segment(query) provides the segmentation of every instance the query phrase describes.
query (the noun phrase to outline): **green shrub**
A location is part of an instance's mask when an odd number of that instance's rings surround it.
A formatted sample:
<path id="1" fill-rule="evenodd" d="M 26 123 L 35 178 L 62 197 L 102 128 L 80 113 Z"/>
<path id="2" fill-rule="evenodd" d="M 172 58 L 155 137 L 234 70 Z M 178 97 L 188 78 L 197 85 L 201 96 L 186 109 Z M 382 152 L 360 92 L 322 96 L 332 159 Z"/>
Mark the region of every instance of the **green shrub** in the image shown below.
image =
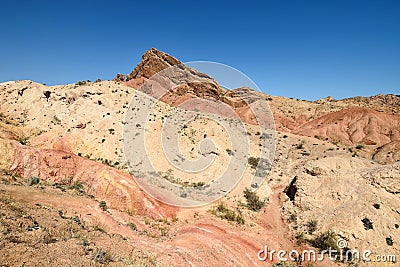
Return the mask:
<path id="1" fill-rule="evenodd" d="M 19 136 L 17 137 L 16 138 L 16 142 L 17 140 L 20 144 L 25 145 L 29 145 L 29 138 L 25 136 Z"/>
<path id="2" fill-rule="evenodd" d="M 100 201 L 99 204 L 99 206 L 102 210 L 107 211 L 108 209 L 108 207 L 105 201 Z"/>
<path id="3" fill-rule="evenodd" d="M 301 143 L 299 144 L 297 144 L 296 147 L 298 149 L 303 149 L 304 147 L 305 146 Z"/>
<path id="4" fill-rule="evenodd" d="M 111 262 L 113 262 L 113 258 L 109 251 L 105 251 L 100 248 L 100 250 L 99 248 L 94 256 L 94 260 L 99 263 L 101 264 L 105 264 L 107 265 Z"/>
<path id="5" fill-rule="evenodd" d="M 226 149 L 226 151 L 229 156 L 233 156 L 234 154 L 234 152 L 230 149 Z"/>
<path id="6" fill-rule="evenodd" d="M 193 185 L 191 186 L 197 188 L 202 187 L 206 184 L 202 181 L 198 181 L 200 182 L 194 182 L 190 185 Z"/>
<path id="7" fill-rule="evenodd" d="M 137 231 L 137 227 L 135 223 L 131 222 L 128 224 L 131 229 L 135 231 Z"/>
<path id="8" fill-rule="evenodd" d="M 368 218 L 366 217 L 361 220 L 364 226 L 365 230 L 372 230 L 373 228 L 373 224 L 371 220 Z"/>
<path id="9" fill-rule="evenodd" d="M 391 237 L 387 237 L 386 240 L 387 245 L 392 246 L 393 246 L 394 243 Z"/>
<path id="10" fill-rule="evenodd" d="M 311 220 L 306 224 L 308 231 L 309 234 L 313 234 L 317 229 L 317 224 L 318 224 L 316 220 Z"/>
<path id="11" fill-rule="evenodd" d="M 76 84 L 76 85 L 81 86 L 86 84 L 88 82 L 84 81 L 78 81 Z"/>
<path id="12" fill-rule="evenodd" d="M 31 186 L 39 184 L 40 180 L 39 177 L 35 176 L 31 176 L 29 180 L 29 186 Z"/>
<path id="13" fill-rule="evenodd" d="M 78 191 L 78 192 L 83 194 L 84 193 L 85 193 L 83 185 L 81 181 L 75 181 L 75 182 L 71 187 L 70 185 L 70 189 Z"/>
<path id="14" fill-rule="evenodd" d="M 236 210 L 232 210 L 225 206 L 226 205 L 222 202 L 220 202 L 215 208 L 211 210 L 212 214 L 222 219 L 226 219 L 226 220 L 235 222 L 239 224 L 243 224 L 246 222 L 245 221 L 240 211 L 241 210 L 234 211 Z"/>
<path id="15" fill-rule="evenodd" d="M 339 251 L 339 249 L 337 245 L 337 236 L 334 232 L 330 231 L 329 231 L 322 233 L 314 238 L 313 240 L 310 240 L 310 243 L 316 248 L 320 249 L 321 251 L 331 249 Z"/>
<path id="16" fill-rule="evenodd" d="M 249 157 L 248 159 L 248 163 L 252 169 L 256 170 L 255 172 L 255 176 L 262 177 L 268 175 L 270 168 L 271 170 L 271 165 L 269 161 L 269 160 L 262 158 Z"/>
<path id="17" fill-rule="evenodd" d="M 259 211 L 264 207 L 265 203 L 265 201 L 260 200 L 259 196 L 248 188 L 247 187 L 244 191 L 244 196 L 247 202 L 246 207 L 253 211 Z"/>
<path id="18" fill-rule="evenodd" d="M 250 168 L 256 169 L 259 163 L 260 159 L 261 158 L 249 157 L 248 162 L 248 164 L 252 167 Z"/>
<path id="19" fill-rule="evenodd" d="M 360 150 L 360 149 L 364 148 L 364 146 L 360 144 L 359 143 L 356 147 L 356 149 Z"/>

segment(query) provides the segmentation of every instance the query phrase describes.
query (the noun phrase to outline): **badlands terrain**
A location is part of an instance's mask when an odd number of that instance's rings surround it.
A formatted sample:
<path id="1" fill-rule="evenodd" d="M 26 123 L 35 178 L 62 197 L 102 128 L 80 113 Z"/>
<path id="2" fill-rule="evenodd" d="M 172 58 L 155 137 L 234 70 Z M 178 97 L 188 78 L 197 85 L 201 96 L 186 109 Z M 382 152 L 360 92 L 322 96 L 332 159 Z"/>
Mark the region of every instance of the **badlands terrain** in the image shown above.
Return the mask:
<path id="1" fill-rule="evenodd" d="M 27 80 L 2 82 L 0 88 L 0 266 L 40 266 L 49 265 L 72 266 L 269 266 L 279 261 L 259 261 L 256 253 L 266 245 L 273 250 L 310 249 L 323 249 L 325 244 L 335 244 L 339 238 L 346 240 L 349 249 L 372 250 L 372 260 L 378 255 L 396 255 L 400 261 L 400 95 L 381 95 L 334 100 L 331 96 L 314 102 L 268 95 L 244 87 L 226 91 L 208 76 L 192 69 L 192 74 L 201 78 L 203 82 L 182 84 L 164 94 L 143 85 L 156 74 L 172 66 L 183 64 L 177 59 L 153 48 L 144 54 L 138 66 L 129 74 L 119 74 L 111 81 L 81 81 L 74 84 L 50 86 Z M 230 119 L 223 109 L 214 109 L 201 105 L 188 105 L 190 99 L 205 99 L 231 107 L 245 126 L 247 132 L 243 137 L 250 142 L 248 162 L 241 181 L 223 199 L 195 208 L 182 208 L 161 202 L 148 195 L 131 176 L 137 170 L 125 160 L 123 133 L 131 100 L 138 97 L 137 109 L 159 99 L 148 124 L 147 145 L 158 172 L 168 181 L 182 186 L 205 187 L 225 168 L 234 153 L 240 153 L 227 141 L 229 137 L 217 123 L 200 118 L 191 122 L 179 132 L 179 146 L 185 157 L 196 159 L 205 156 L 197 148 L 206 137 L 215 141 L 214 164 L 199 174 L 184 173 L 164 159 L 160 139 L 164 119 L 172 112 L 197 109 Z M 244 98 L 251 100 L 251 93 L 267 101 L 271 109 L 276 130 L 266 138 L 273 142 L 274 156 L 268 166 L 269 173 L 264 173 L 265 182 L 259 185 L 255 193 L 249 193 L 251 179 L 263 166 L 264 159 L 259 153 L 260 144 L 265 141 Z M 321 262 L 297 262 L 292 266 L 395 266 L 399 263 L 325 261 Z"/>

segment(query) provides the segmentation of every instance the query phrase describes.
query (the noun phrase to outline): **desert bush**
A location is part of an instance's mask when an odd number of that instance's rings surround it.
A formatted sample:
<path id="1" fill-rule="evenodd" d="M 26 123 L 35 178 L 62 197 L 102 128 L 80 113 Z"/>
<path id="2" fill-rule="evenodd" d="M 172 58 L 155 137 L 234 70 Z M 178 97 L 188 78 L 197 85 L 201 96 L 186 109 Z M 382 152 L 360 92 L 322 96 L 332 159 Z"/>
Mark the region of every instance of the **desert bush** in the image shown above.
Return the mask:
<path id="1" fill-rule="evenodd" d="M 246 188 L 243 193 L 244 193 L 244 196 L 247 202 L 246 207 L 253 211 L 259 211 L 264 207 L 265 203 L 265 201 L 260 200 L 259 196 L 248 188 Z"/>
<path id="2" fill-rule="evenodd" d="M 226 151 L 229 156 L 233 156 L 234 154 L 234 152 L 230 149 L 226 149 Z"/>
<path id="3" fill-rule="evenodd" d="M 220 202 L 215 208 L 211 210 L 211 213 L 218 217 L 222 219 L 225 219 L 229 221 L 235 222 L 239 224 L 243 224 L 246 222 L 245 221 L 240 211 L 238 209 L 237 211 L 229 209 L 223 202 Z"/>
<path id="4" fill-rule="evenodd" d="M 299 144 L 297 144 L 296 147 L 298 149 L 303 149 L 304 147 L 305 146 L 301 143 Z"/>
<path id="5" fill-rule="evenodd" d="M 127 225 L 132 229 L 132 230 L 137 231 L 137 227 L 135 223 L 131 222 Z"/>
<path id="6" fill-rule="evenodd" d="M 329 231 L 322 233 L 315 237 L 314 239 L 308 241 L 316 248 L 320 249 L 321 251 L 331 249 L 339 251 L 339 249 L 337 245 L 337 236 L 334 232 L 330 231 Z"/>
<path id="7" fill-rule="evenodd" d="M 17 140 L 20 144 L 25 145 L 29 145 L 29 138 L 25 136 L 17 136 L 16 138 L 16 142 Z"/>
<path id="8" fill-rule="evenodd" d="M 105 201 L 101 201 L 99 202 L 99 206 L 103 211 L 107 211 L 108 207 Z"/>
<path id="9" fill-rule="evenodd" d="M 99 248 L 94 256 L 94 260 L 99 263 L 104 264 L 108 264 L 113 261 L 113 258 L 109 251 L 104 251 L 104 250 L 100 248 L 100 250 Z"/>
<path id="10" fill-rule="evenodd" d="M 256 176 L 261 177 L 266 176 L 271 168 L 271 166 L 270 162 L 266 159 L 261 158 L 249 157 L 248 160 L 248 164 L 249 164 L 251 168 L 256 170 L 255 173 Z"/>
<path id="11" fill-rule="evenodd" d="M 373 224 L 371 220 L 369 218 L 365 217 L 361 220 L 364 226 L 365 230 L 372 230 L 373 228 Z"/>
<path id="12" fill-rule="evenodd" d="M 317 224 L 319 223 L 315 220 L 311 220 L 306 224 L 307 228 L 309 234 L 313 234 L 317 229 Z"/>
<path id="13" fill-rule="evenodd" d="M 31 186 L 39 184 L 40 180 L 39 177 L 35 176 L 31 176 L 29 179 L 29 186 Z"/>
<path id="14" fill-rule="evenodd" d="M 96 224 L 93 226 L 93 230 L 98 231 L 104 234 L 107 234 L 107 232 L 102 225 L 98 224 Z"/>
<path id="15" fill-rule="evenodd" d="M 259 163 L 260 159 L 261 158 L 249 157 L 248 160 L 248 164 L 252 167 L 250 168 L 256 169 Z"/>
<path id="16" fill-rule="evenodd" d="M 78 192 L 83 194 L 85 193 L 83 185 L 81 181 L 75 181 L 74 184 L 69 187 L 70 189 L 78 191 Z"/>
<path id="17" fill-rule="evenodd" d="M 297 215 L 295 213 L 291 213 L 288 218 L 288 221 L 292 223 L 296 223 L 297 221 Z"/>
<path id="18" fill-rule="evenodd" d="M 202 181 L 198 181 L 200 182 L 193 182 L 191 185 L 191 186 L 197 188 L 202 187 L 206 184 Z"/>
<path id="19" fill-rule="evenodd" d="M 392 246 L 393 246 L 394 242 L 393 243 L 392 237 L 387 237 L 386 240 L 387 245 Z"/>
<path id="20" fill-rule="evenodd" d="M 81 86 L 86 84 L 88 82 L 84 81 L 78 81 L 76 84 L 76 85 Z"/>

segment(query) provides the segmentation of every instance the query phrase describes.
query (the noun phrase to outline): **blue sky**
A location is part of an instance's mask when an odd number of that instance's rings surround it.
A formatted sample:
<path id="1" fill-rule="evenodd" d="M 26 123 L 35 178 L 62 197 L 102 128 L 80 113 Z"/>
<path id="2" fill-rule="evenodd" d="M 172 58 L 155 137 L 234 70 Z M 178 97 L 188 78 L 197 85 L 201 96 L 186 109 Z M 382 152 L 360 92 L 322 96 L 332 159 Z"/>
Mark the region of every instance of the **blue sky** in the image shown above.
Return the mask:
<path id="1" fill-rule="evenodd" d="M 20 79 L 29 79 L 50 85 L 76 82 L 80 80 L 111 79 L 119 72 L 128 74 L 141 59 L 141 55 L 149 48 L 155 47 L 176 57 L 183 62 L 201 60 L 220 62 L 238 69 L 250 77 L 265 93 L 312 100 L 330 95 L 336 98 L 391 93 L 400 94 L 400 1 L 207 1 L 127 1 L 123 2 L 79 1 L 0 1 L 0 81 Z"/>

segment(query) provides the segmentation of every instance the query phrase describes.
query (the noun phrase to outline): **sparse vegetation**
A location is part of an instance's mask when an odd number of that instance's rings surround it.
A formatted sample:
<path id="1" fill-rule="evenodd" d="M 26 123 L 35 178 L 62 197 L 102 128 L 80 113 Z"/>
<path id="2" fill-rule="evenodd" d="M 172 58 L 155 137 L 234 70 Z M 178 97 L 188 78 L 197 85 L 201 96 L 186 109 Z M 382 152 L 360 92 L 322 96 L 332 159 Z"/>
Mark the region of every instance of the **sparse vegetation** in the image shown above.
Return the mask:
<path id="1" fill-rule="evenodd" d="M 31 176 L 29 179 L 28 185 L 31 186 L 39 184 L 40 180 L 39 177 L 35 176 Z"/>
<path id="2" fill-rule="evenodd" d="M 297 150 L 298 148 L 299 150 L 304 148 L 304 147 L 303 143 L 299 143 L 301 144 L 297 144 L 296 146 Z"/>
<path id="3" fill-rule="evenodd" d="M 260 162 L 260 158 L 250 157 L 249 158 L 247 162 L 249 163 L 249 164 L 251 168 L 256 169 L 257 169 L 258 163 Z"/>
<path id="4" fill-rule="evenodd" d="M 225 219 L 229 221 L 235 222 L 239 224 L 243 224 L 246 222 L 245 221 L 242 214 L 238 208 L 236 211 L 228 208 L 223 202 L 220 202 L 216 207 L 211 210 L 211 213 L 216 216 L 222 219 Z"/>
<path id="5" fill-rule="evenodd" d="M 78 192 L 83 194 L 85 193 L 83 185 L 81 181 L 75 181 L 75 183 L 69 187 L 70 189 L 78 191 Z"/>
<path id="6" fill-rule="evenodd" d="M 160 232 L 160 236 L 167 236 L 169 232 L 169 229 L 165 227 L 159 227 Z"/>
<path id="7" fill-rule="evenodd" d="M 248 188 L 246 188 L 243 193 L 244 193 L 244 196 L 247 202 L 246 207 L 249 209 L 253 211 L 259 211 L 264 207 L 265 203 L 265 201 L 260 200 L 259 196 Z"/>
<path id="8" fill-rule="evenodd" d="M 234 152 L 230 149 L 226 149 L 226 151 L 229 156 L 233 156 L 234 154 Z"/>
<path id="9" fill-rule="evenodd" d="M 373 224 L 371 220 L 369 218 L 365 217 L 361 220 L 364 226 L 365 230 L 372 230 L 373 228 Z"/>
<path id="10" fill-rule="evenodd" d="M 20 144 L 25 145 L 29 145 L 29 138 L 25 136 L 17 136 L 16 138 L 16 142 L 17 140 Z"/>
<path id="11" fill-rule="evenodd" d="M 113 258 L 110 252 L 104 250 L 100 248 L 100 250 L 99 248 L 94 256 L 94 260 L 99 263 L 104 264 L 108 264 L 113 261 Z"/>
<path id="12" fill-rule="evenodd" d="M 307 222 L 306 226 L 309 234 L 313 234 L 317 229 L 318 222 L 315 220 L 309 220 L 311 221 Z"/>
<path id="13" fill-rule="evenodd" d="M 308 241 L 304 234 L 305 233 L 297 233 L 295 237 L 297 241 L 295 242 L 299 245 L 303 243 L 306 243 Z"/>
<path id="14" fill-rule="evenodd" d="M 336 146 L 339 146 L 339 141 L 334 140 L 330 142 L 332 143 L 332 144 Z"/>
<path id="15" fill-rule="evenodd" d="M 275 263 L 271 266 L 274 267 L 296 267 L 297 265 L 293 263 L 294 264 L 290 264 L 286 262 L 278 262 L 280 263 Z"/>
<path id="16" fill-rule="evenodd" d="M 358 149 L 359 150 L 364 148 L 364 146 L 360 144 L 359 143 L 356 147 L 356 149 Z"/>
<path id="17" fill-rule="evenodd" d="M 75 84 L 79 86 L 86 85 L 87 82 L 85 81 L 79 81 Z"/>
<path id="18" fill-rule="evenodd" d="M 119 161 L 115 161 L 113 162 L 112 160 L 106 159 L 100 157 L 95 159 L 93 160 L 95 160 L 102 163 L 103 164 L 114 168 L 118 168 L 120 166 L 120 162 Z"/>
<path id="19" fill-rule="evenodd" d="M 288 218 L 288 221 L 292 223 L 296 223 L 297 221 L 297 215 L 295 213 L 291 213 Z"/>
<path id="20" fill-rule="evenodd" d="M 315 237 L 314 239 L 310 240 L 310 243 L 316 248 L 320 249 L 321 251 L 324 250 L 328 250 L 329 248 L 339 251 L 339 249 L 337 245 L 337 240 L 338 238 L 336 234 L 332 231 L 328 231 L 323 233 L 322 233 Z"/>
<path id="21" fill-rule="evenodd" d="M 389 246 L 393 246 L 394 243 L 392 237 L 387 237 L 386 240 L 386 244 Z"/>
<path id="22" fill-rule="evenodd" d="M 261 177 L 266 176 L 268 173 L 271 167 L 271 165 L 267 159 L 253 157 L 249 157 L 248 159 L 248 163 L 252 169 L 256 170 L 255 175 Z"/>
<path id="23" fill-rule="evenodd" d="M 132 229 L 132 230 L 137 231 L 137 227 L 135 223 L 131 222 L 127 225 Z"/>
<path id="24" fill-rule="evenodd" d="M 99 202 L 99 206 L 103 211 L 107 211 L 108 209 L 108 207 L 105 201 L 101 201 Z"/>
<path id="25" fill-rule="evenodd" d="M 107 232 L 100 224 L 97 224 L 93 225 L 93 230 L 98 231 L 104 234 L 107 234 Z"/>
<path id="26" fill-rule="evenodd" d="M 193 182 L 191 185 L 191 186 L 197 188 L 202 187 L 206 184 L 204 182 L 200 181 L 198 182 Z"/>
<path id="27" fill-rule="evenodd" d="M 373 207 L 376 209 L 380 209 L 380 204 L 376 203 L 372 205 L 374 206 Z"/>

